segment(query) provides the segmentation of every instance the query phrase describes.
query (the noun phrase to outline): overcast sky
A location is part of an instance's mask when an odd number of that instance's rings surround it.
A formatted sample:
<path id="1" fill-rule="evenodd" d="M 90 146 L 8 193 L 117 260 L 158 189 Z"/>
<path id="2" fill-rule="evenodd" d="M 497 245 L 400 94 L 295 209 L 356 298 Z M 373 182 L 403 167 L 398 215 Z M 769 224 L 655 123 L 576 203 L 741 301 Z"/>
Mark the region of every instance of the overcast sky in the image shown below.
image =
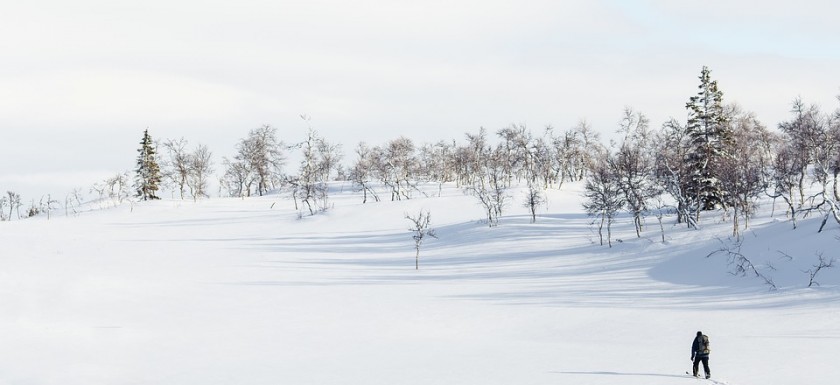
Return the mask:
<path id="1" fill-rule="evenodd" d="M 614 132 L 625 105 L 647 114 L 655 127 L 671 117 L 685 120 L 685 102 L 695 93 L 701 66 L 710 66 L 727 102 L 737 102 L 771 128 L 789 117 L 790 102 L 798 96 L 829 111 L 840 107 L 840 42 L 837 25 L 840 3 L 829 0 L 782 2 L 750 0 L 660 1 L 389 0 L 205 1 L 28 0 L 3 2 L 0 11 L 0 190 L 16 190 L 31 199 L 47 193 L 62 195 L 77 187 L 86 189 L 106 175 L 133 168 L 142 132 L 147 126 L 155 139 L 180 138 L 208 145 L 217 160 L 232 155 L 234 143 L 251 129 L 267 123 L 277 127 L 286 143 L 303 140 L 308 126 L 299 115 L 311 115 L 311 125 L 330 141 L 343 144 L 348 159 L 359 140 L 376 145 L 404 134 L 420 143 L 463 138 L 483 126 L 492 132 L 516 122 L 540 133 L 547 124 L 564 131 L 584 118 L 606 136 Z"/>

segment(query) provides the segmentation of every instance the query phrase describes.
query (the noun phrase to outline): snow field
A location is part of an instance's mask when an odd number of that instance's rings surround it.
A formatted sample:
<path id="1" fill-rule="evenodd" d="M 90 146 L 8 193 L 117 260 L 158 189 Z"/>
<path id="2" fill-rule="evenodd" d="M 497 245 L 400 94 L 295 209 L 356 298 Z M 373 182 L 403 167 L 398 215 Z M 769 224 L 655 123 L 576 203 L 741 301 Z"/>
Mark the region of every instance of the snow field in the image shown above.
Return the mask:
<path id="1" fill-rule="evenodd" d="M 733 385 L 833 384 L 840 373 L 832 362 L 840 331 L 837 290 L 840 270 L 828 269 L 818 277 L 822 286 L 807 288 L 806 270 L 821 251 L 828 257 L 837 248 L 836 227 L 817 235 L 815 219 L 804 220 L 795 232 L 783 218 L 769 218 L 767 206 L 746 236 L 741 251 L 777 268 L 771 272 L 780 290 L 772 292 L 758 278 L 731 276 L 723 253 L 706 258 L 731 231 L 729 224 L 710 214 L 699 232 L 667 224 L 667 242 L 662 245 L 653 217 L 641 239 L 636 239 L 629 221 L 623 220 L 614 228 L 614 248 L 601 247 L 580 206 L 579 183 L 553 192 L 535 224 L 530 224 L 524 208 L 514 202 L 498 228 L 488 228 L 474 199 L 447 185 L 442 196 L 362 205 L 360 197 L 346 189 L 330 198 L 335 207 L 324 214 L 298 219 L 290 201 L 277 196 L 190 202 L 162 201 L 88 212 L 79 216 L 0 223 L 0 298 L 4 299 L 0 320 L 0 384 L 533 384 L 650 385 L 692 383 L 683 373 L 690 368 L 690 343 L 696 330 L 702 330 L 712 338 L 712 368 L 715 381 Z M 439 238 L 426 241 L 421 250 L 419 271 L 414 270 L 414 247 L 405 214 L 414 215 L 428 209 Z"/>

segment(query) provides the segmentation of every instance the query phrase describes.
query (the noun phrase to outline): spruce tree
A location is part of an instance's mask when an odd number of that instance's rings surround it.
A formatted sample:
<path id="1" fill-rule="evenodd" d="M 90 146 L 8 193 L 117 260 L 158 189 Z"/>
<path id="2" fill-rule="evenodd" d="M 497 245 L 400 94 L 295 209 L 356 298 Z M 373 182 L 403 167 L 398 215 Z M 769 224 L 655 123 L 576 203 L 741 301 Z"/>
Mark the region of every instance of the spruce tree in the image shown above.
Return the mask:
<path id="1" fill-rule="evenodd" d="M 137 197 L 146 200 L 160 199 L 156 194 L 159 188 L 159 184 L 161 180 L 160 168 L 157 162 L 154 144 L 147 128 L 144 132 L 143 138 L 140 142 L 141 146 L 138 150 L 139 154 L 137 162 L 135 185 Z"/>
<path id="2" fill-rule="evenodd" d="M 692 96 L 686 106 L 688 113 L 687 132 L 689 139 L 685 162 L 688 173 L 687 184 L 685 189 L 687 197 L 691 202 L 698 218 L 700 210 L 712 210 L 723 205 L 725 193 L 722 189 L 716 168 L 725 155 L 726 143 L 731 140 L 731 135 L 723 105 L 723 93 L 719 89 L 716 81 L 711 79 L 709 67 L 704 66 L 701 71 L 698 95 Z"/>

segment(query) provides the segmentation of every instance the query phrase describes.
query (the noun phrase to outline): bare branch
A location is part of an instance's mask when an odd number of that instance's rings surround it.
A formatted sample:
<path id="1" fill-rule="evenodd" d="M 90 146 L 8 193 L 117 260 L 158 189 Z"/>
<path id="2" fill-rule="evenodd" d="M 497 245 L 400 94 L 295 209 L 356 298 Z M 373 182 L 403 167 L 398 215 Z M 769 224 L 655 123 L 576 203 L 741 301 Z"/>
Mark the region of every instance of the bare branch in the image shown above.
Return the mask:
<path id="1" fill-rule="evenodd" d="M 761 278 L 773 291 L 778 290 L 772 278 L 760 272 L 749 258 L 741 252 L 742 240 L 737 240 L 733 242 L 731 246 L 726 245 L 719 237 L 718 240 L 722 245 L 720 249 L 713 251 L 706 256 L 708 258 L 719 253 L 723 253 L 727 255 L 728 259 L 728 263 L 732 269 L 729 274 L 743 277 L 750 273 L 754 274 L 757 278 Z M 772 270 L 776 270 L 771 265 L 767 265 Z"/>

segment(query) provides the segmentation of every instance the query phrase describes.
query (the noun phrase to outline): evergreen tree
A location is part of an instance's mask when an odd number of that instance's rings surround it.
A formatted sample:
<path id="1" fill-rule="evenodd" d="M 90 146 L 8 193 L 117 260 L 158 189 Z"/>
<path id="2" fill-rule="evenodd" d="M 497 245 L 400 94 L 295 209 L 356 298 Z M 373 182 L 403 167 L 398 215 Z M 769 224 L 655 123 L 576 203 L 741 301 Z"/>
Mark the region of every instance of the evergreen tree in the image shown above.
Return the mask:
<path id="1" fill-rule="evenodd" d="M 161 199 L 155 194 L 159 189 L 159 184 L 161 181 L 161 172 L 156 157 L 156 151 L 151 137 L 148 133 L 148 129 L 146 129 L 142 140 L 140 143 L 142 148 L 138 149 L 139 154 L 137 162 L 135 184 L 136 192 L 136 196 L 144 200 Z"/>
<path id="2" fill-rule="evenodd" d="M 723 105 L 723 93 L 718 88 L 717 81 L 711 80 L 709 68 L 704 66 L 699 77 L 700 81 L 698 95 L 692 96 L 686 106 L 688 112 L 687 133 L 689 137 L 688 147 L 685 161 L 688 173 L 687 184 L 685 188 L 687 197 L 694 206 L 694 211 L 698 217 L 701 210 L 711 210 L 723 205 L 725 192 L 721 189 L 717 167 L 726 155 L 724 150 L 731 139 L 731 135 Z"/>

